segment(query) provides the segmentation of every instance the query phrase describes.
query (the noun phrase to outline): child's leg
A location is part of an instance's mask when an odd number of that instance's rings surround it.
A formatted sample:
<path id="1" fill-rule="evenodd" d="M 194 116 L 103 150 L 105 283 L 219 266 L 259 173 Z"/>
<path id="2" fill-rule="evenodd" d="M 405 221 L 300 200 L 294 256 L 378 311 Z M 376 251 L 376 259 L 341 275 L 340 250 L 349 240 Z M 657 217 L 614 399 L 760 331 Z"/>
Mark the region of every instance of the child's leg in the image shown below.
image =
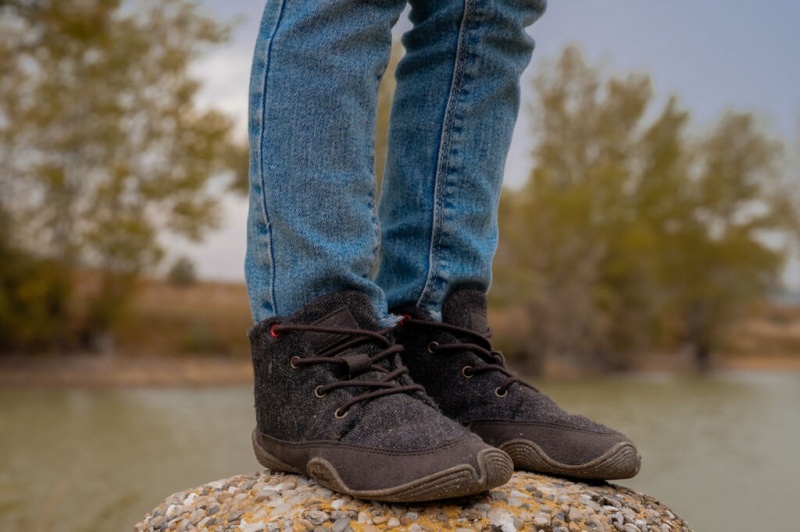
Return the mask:
<path id="1" fill-rule="evenodd" d="M 252 311 L 256 322 L 277 314 L 289 315 L 313 299 L 328 292 L 353 289 L 366 293 L 381 318 L 387 314 L 383 293 L 369 278 L 377 258 L 379 235 L 374 206 L 374 136 L 378 82 L 387 64 L 391 47 L 391 27 L 406 3 L 402 0 L 268 0 L 263 18 L 253 64 L 250 105 L 251 181 L 246 272 Z"/>
<path id="2" fill-rule="evenodd" d="M 501 355 L 493 350 L 489 341 L 486 298 L 497 239 L 497 206 L 505 159 L 518 109 L 520 75 L 528 60 L 533 44 L 523 29 L 543 11 L 545 3 L 532 0 L 413 0 L 415 29 L 404 39 L 409 53 L 399 67 L 396 101 L 392 117 L 390 153 L 381 208 L 384 234 L 379 281 L 396 313 L 407 315 L 394 334 L 405 347 L 403 358 L 415 382 L 422 383 L 446 415 L 469 427 L 486 441 L 509 453 L 518 469 L 594 479 L 624 479 L 636 474 L 641 463 L 635 446 L 626 436 L 582 417 L 569 415 L 545 396 L 507 370 Z"/>
<path id="3" fill-rule="evenodd" d="M 419 386 L 409 381 L 398 356 L 402 349 L 376 320 L 387 315 L 384 293 L 369 278 L 377 255 L 378 233 L 372 198 L 374 193 L 373 158 L 378 80 L 388 60 L 391 43 L 390 25 L 405 3 L 399 0 L 268 0 L 253 69 L 251 121 L 252 168 L 247 277 L 254 318 L 260 323 L 251 331 L 256 419 L 253 443 L 258 461 L 272 470 L 307 474 L 324 486 L 358 498 L 405 502 L 473 495 L 507 482 L 514 466 L 507 454 L 488 445 L 458 423 L 443 416 Z"/>
<path id="4" fill-rule="evenodd" d="M 415 27 L 403 38 L 407 53 L 398 67 L 396 96 L 391 118 L 389 153 L 380 211 L 383 234 L 378 284 L 384 289 L 391 307 L 414 304 L 438 317 L 444 298 L 453 286 L 467 286 L 485 291 L 490 284 L 491 264 L 497 242 L 497 207 L 505 162 L 519 106 L 519 78 L 533 51 L 533 41 L 524 30 L 544 12 L 544 0 L 412 0 L 411 19 Z"/>

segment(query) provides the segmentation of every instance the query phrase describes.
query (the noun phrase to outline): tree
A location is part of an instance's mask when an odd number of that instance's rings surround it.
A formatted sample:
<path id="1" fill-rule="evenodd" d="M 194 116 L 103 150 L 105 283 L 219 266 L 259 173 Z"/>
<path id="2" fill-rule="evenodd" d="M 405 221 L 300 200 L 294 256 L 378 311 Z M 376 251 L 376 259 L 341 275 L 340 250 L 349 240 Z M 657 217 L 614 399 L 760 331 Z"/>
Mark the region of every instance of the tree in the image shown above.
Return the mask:
<path id="1" fill-rule="evenodd" d="M 651 80 L 643 73 L 611 78 L 586 65 L 577 48 L 567 48 L 556 64 L 547 66 L 534 80 L 538 100 L 533 107 L 535 169 L 524 188 L 506 199 L 501 216 L 501 241 L 497 263 L 496 290 L 500 297 L 520 294 L 535 325 L 527 342 L 541 356 L 547 353 L 574 357 L 606 367 L 629 367 L 634 353 L 689 342 L 700 365 L 704 365 L 725 326 L 754 301 L 765 295 L 777 282 L 785 252 L 765 245 L 765 233 L 790 231 L 794 218 L 782 194 L 779 166 L 780 144 L 766 136 L 749 113 L 727 113 L 710 133 L 696 139 L 688 132 L 689 116 L 671 97 L 660 111 L 654 114 Z"/>
<path id="2" fill-rule="evenodd" d="M 194 101 L 199 86 L 188 70 L 194 61 L 206 48 L 226 40 L 228 28 L 200 13 L 192 2 L 181 0 L 123 2 L 119 0 L 85 0 L 80 2 L 32 1 L 0 2 L 0 126 L 0 206 L 9 216 L 16 245 L 38 257 L 56 261 L 65 284 L 70 285 L 77 267 L 96 269 L 100 278 L 99 287 L 84 310 L 84 336 L 90 345 L 113 329 L 129 296 L 134 279 L 157 264 L 163 254 L 158 240 L 165 230 L 195 240 L 219 221 L 219 198 L 233 172 L 242 168 L 230 154 L 243 152 L 232 139 L 232 120 L 214 110 L 201 110 Z"/>
<path id="3" fill-rule="evenodd" d="M 183 288 L 195 285 L 197 281 L 197 274 L 194 264 L 189 258 L 182 256 L 175 260 L 167 275 L 169 282 L 174 286 Z"/>
<path id="4" fill-rule="evenodd" d="M 753 115 L 727 112 L 711 132 L 696 145 L 693 168 L 678 199 L 686 211 L 680 226 L 662 234 L 661 280 L 670 291 L 672 311 L 679 320 L 681 337 L 691 344 L 698 366 L 708 368 L 710 355 L 726 326 L 746 311 L 749 305 L 776 290 L 787 252 L 767 245 L 765 237 L 771 233 L 787 234 L 793 229 L 796 218 L 783 186 L 780 162 L 781 145 L 760 131 Z"/>
<path id="5" fill-rule="evenodd" d="M 59 329 L 56 318 L 63 312 L 64 296 L 67 287 L 61 283 L 58 270 L 52 262 L 38 259 L 23 251 L 12 247 L 7 215 L 0 209 L 0 281 L 0 353 L 5 352 L 18 353 L 28 348 L 48 348 L 48 342 L 55 338 Z"/>

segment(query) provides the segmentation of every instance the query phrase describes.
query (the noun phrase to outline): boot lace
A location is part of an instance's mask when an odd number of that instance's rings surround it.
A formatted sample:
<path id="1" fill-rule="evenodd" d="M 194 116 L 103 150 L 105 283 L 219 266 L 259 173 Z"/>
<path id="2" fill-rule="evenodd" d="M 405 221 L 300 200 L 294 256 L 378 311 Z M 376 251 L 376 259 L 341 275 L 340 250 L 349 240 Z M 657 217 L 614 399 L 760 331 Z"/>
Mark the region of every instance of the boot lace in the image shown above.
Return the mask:
<path id="1" fill-rule="evenodd" d="M 458 340 L 453 343 L 440 343 L 434 340 L 428 344 L 427 348 L 430 353 L 450 353 L 468 351 L 473 353 L 481 359 L 481 364 L 473 366 L 464 366 L 461 371 L 465 378 L 469 378 L 491 372 L 499 372 L 507 377 L 495 391 L 496 396 L 503 397 L 508 394 L 508 390 L 513 384 L 517 383 L 527 386 L 518 376 L 505 367 L 505 359 L 501 352 L 492 349 L 489 337 L 468 329 L 445 323 L 414 319 L 409 316 L 404 316 L 400 322 L 402 326 L 422 327 L 448 332 Z"/>
<path id="2" fill-rule="evenodd" d="M 294 369 L 317 364 L 326 364 L 345 367 L 348 371 L 350 379 L 317 386 L 314 391 L 315 396 L 319 398 L 336 389 L 351 387 L 367 390 L 351 398 L 335 411 L 336 418 L 345 418 L 349 409 L 357 403 L 397 393 L 425 392 L 424 386 L 417 384 L 400 384 L 399 379 L 408 373 L 408 368 L 401 364 L 392 369 L 391 358 L 404 350 L 402 346 L 394 343 L 387 337 L 391 329 L 383 329 L 375 332 L 359 329 L 293 324 L 275 324 L 270 329 L 270 333 L 273 338 L 278 338 L 282 332 L 309 332 L 331 334 L 350 338 L 345 341 L 340 341 L 311 357 L 294 356 L 289 362 Z M 359 353 L 355 349 L 369 344 L 376 344 L 384 349 L 374 354 Z M 359 376 L 371 371 L 377 372 L 384 375 L 377 380 L 355 379 Z M 388 359 L 390 363 L 381 365 L 380 362 Z"/>

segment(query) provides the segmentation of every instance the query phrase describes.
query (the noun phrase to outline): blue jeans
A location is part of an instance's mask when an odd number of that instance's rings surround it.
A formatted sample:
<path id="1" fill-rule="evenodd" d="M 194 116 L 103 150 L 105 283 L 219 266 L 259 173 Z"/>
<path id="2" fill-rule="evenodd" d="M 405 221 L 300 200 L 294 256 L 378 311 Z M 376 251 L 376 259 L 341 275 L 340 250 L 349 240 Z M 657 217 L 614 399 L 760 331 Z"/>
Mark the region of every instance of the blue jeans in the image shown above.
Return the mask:
<path id="1" fill-rule="evenodd" d="M 287 316 L 315 298 L 329 292 L 356 288 L 370 296 L 378 319 L 390 319 L 388 308 L 412 303 L 438 318 L 443 300 L 454 288 L 469 287 L 487 291 L 491 281 L 491 265 L 497 244 L 497 209 L 505 161 L 519 107 L 519 77 L 529 61 L 534 42 L 524 30 L 544 12 L 545 0 L 411 0 L 413 28 L 403 38 L 406 54 L 398 66 L 396 92 L 391 116 L 386 171 L 379 209 L 375 206 L 374 146 L 378 84 L 390 57 L 392 25 L 405 7 L 406 0 L 267 0 L 253 61 L 250 95 L 250 201 L 246 274 L 251 308 L 255 322 L 277 315 Z"/>

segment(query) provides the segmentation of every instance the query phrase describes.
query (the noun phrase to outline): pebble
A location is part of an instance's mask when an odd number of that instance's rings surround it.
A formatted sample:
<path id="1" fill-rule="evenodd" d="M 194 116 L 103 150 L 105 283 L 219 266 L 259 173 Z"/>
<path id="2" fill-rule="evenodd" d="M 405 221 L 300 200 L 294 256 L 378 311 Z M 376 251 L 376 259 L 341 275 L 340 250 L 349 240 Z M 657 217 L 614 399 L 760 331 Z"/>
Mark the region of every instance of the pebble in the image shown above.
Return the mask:
<path id="1" fill-rule="evenodd" d="M 584 500 L 583 502 L 584 506 L 590 508 L 595 512 L 599 512 L 602 510 L 601 509 L 600 505 L 595 502 L 591 500 Z"/>
<path id="2" fill-rule="evenodd" d="M 299 526 L 304 530 L 309 531 L 313 529 L 315 525 L 309 521 L 305 519 L 300 519 L 295 523 Z"/>
<path id="3" fill-rule="evenodd" d="M 508 500 L 508 496 L 505 492 L 501 491 L 497 490 L 499 491 L 495 491 L 491 492 L 491 497 L 493 500 L 506 501 Z"/>
<path id="4" fill-rule="evenodd" d="M 615 508 L 620 509 L 622 508 L 622 504 L 619 501 L 612 497 L 603 497 L 601 500 L 604 504 L 615 507 Z"/>
<path id="5" fill-rule="evenodd" d="M 508 484 L 489 493 L 441 503 L 420 503 L 404 504 L 357 500 L 322 487 L 312 480 L 289 474 L 273 474 L 265 472 L 248 475 L 241 475 L 181 492 L 169 497 L 135 526 L 137 532 L 205 530 L 214 529 L 226 532 L 351 532 L 356 531 L 375 532 L 390 530 L 413 532 L 435 532 L 440 530 L 510 532 L 526 530 L 537 532 L 599 532 L 607 530 L 625 532 L 690 532 L 687 524 L 657 500 L 614 485 L 591 485 L 522 472 L 517 472 Z"/>
<path id="6" fill-rule="evenodd" d="M 515 532 L 516 528 L 513 516 L 504 510 L 500 509 L 493 509 L 488 513 L 488 517 L 492 525 L 500 528 L 504 532 Z"/>
<path id="7" fill-rule="evenodd" d="M 327 522 L 331 518 L 327 513 L 322 511 L 313 510 L 305 513 L 305 518 L 310 521 L 314 525 L 320 525 Z"/>
<path id="8" fill-rule="evenodd" d="M 582 520 L 584 517 L 583 513 L 579 510 L 574 507 L 569 509 L 568 518 L 570 522 L 574 522 Z"/>
<path id="9" fill-rule="evenodd" d="M 351 519 L 347 518 L 341 518 L 334 522 L 332 528 L 332 532 L 343 532 L 350 526 Z"/>
<path id="10" fill-rule="evenodd" d="M 331 506 L 334 510 L 338 510 L 348 502 L 344 499 L 335 499 L 331 504 Z"/>
<path id="11" fill-rule="evenodd" d="M 291 510 L 293 506 L 292 504 L 288 502 L 284 502 L 283 504 L 279 504 L 273 507 L 273 513 L 278 515 L 286 513 Z"/>

